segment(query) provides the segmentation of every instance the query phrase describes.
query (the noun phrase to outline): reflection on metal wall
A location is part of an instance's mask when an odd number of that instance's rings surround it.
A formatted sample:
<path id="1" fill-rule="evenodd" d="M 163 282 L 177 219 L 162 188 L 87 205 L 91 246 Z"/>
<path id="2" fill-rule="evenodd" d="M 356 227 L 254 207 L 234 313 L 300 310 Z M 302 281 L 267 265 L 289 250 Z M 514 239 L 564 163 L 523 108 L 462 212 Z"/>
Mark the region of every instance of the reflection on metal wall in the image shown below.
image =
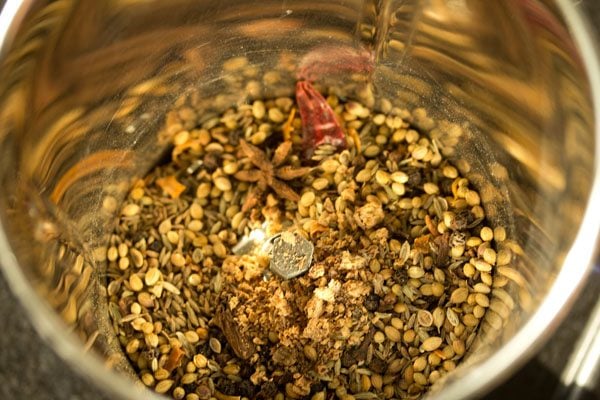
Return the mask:
<path id="1" fill-rule="evenodd" d="M 579 224 L 592 180 L 593 149 L 591 101 L 582 65 L 556 10 L 537 0 L 490 2 L 463 0 L 423 0 L 312 2 L 204 2 L 179 0 L 170 2 L 113 0 L 104 2 L 59 0 L 32 8 L 0 68 L 3 77 L 0 87 L 1 186 L 4 227 L 28 279 L 78 336 L 120 368 L 128 369 L 110 326 L 109 312 L 99 280 L 104 278 L 106 243 L 118 205 L 133 180 L 156 163 L 165 151 L 164 137 L 177 133 L 165 129 L 164 114 L 175 104 L 188 101 L 207 120 L 234 103 L 261 96 L 271 97 L 290 94 L 298 74 L 308 65 L 320 65 L 315 83 L 343 96 L 353 97 L 379 108 L 383 101 L 414 110 L 408 118 L 429 131 L 443 153 L 457 160 L 457 167 L 478 187 L 493 225 L 508 226 L 511 239 L 503 244 L 515 256 L 509 265 L 496 271 L 490 309 L 480 329 L 479 346 L 494 350 L 517 330 L 540 301 L 554 278 Z M 441 121 L 436 127 L 428 114 Z"/>

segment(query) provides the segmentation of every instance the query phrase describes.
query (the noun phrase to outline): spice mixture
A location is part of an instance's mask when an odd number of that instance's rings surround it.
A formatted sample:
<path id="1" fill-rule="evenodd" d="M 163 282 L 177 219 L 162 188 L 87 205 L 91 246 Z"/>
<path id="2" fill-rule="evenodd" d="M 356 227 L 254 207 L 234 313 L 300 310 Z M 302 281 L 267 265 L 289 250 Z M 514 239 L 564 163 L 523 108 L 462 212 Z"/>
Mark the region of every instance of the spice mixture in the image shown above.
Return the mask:
<path id="1" fill-rule="evenodd" d="M 493 241 L 504 241 L 505 229 L 485 227 L 485 217 L 478 193 L 442 155 L 439 143 L 411 125 L 414 115 L 383 102 L 380 112 L 330 95 L 325 101 L 308 83 L 299 84 L 297 99 L 281 98 L 241 105 L 208 120 L 184 103 L 167 116 L 173 146 L 170 160 L 136 182 L 125 200 L 116 229 L 110 240 L 107 290 L 114 329 L 128 357 L 145 385 L 176 399 L 302 399 L 337 399 L 416 398 L 457 365 L 475 338 L 478 325 L 489 305 L 493 265 L 507 265 L 511 253 L 494 250 Z M 308 272 L 287 281 L 269 271 L 269 257 L 259 250 L 261 241 L 281 232 L 309 240 L 315 248 Z M 331 116 L 314 123 L 315 103 Z M 255 245 L 239 251 L 240 243 L 250 237 Z"/>

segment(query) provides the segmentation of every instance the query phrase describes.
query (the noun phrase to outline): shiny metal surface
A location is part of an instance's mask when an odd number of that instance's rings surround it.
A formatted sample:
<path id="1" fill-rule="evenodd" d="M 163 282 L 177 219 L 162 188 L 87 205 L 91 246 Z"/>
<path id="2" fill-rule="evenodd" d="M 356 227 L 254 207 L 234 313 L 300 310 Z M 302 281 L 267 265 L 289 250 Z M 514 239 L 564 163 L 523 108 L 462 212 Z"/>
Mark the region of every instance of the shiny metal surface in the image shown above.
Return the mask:
<path id="1" fill-rule="evenodd" d="M 189 101 L 211 113 L 248 98 L 290 94 L 298 72 L 310 65 L 323 64 L 315 78 L 319 84 L 378 108 L 382 98 L 412 110 L 416 124 L 431 124 L 419 108 L 441 120 L 434 133 L 446 153 L 479 188 L 492 224 L 508 226 L 517 257 L 512 265 L 516 272 L 504 277 L 505 285 L 494 289 L 491 309 L 481 326 L 475 351 L 456 372 L 432 389 L 431 398 L 458 399 L 480 394 L 504 377 L 542 343 L 566 311 L 588 270 L 600 224 L 600 216 L 590 207 L 600 201 L 598 148 L 600 105 L 599 66 L 594 44 L 576 7 L 568 1 L 511 0 L 503 2 L 452 0 L 361 2 L 264 1 L 259 4 L 239 1 L 90 1 L 61 0 L 8 2 L 0 17 L 0 242 L 0 258 L 5 274 L 42 334 L 55 345 L 57 352 L 119 398 L 134 398 L 141 393 L 122 375 L 101 367 L 105 364 L 132 375 L 111 330 L 102 288 L 103 248 L 115 218 L 102 204 L 108 195 L 121 199 L 132 181 L 159 160 L 164 150 L 164 114 L 176 101 Z M 242 74 L 226 66 L 241 60 L 248 65 Z M 372 58 L 375 68 L 365 67 Z"/>
<path id="2" fill-rule="evenodd" d="M 561 377 L 561 381 L 568 392 L 568 396 L 561 392 L 563 398 L 574 399 L 579 395 L 578 391 L 583 390 L 588 390 L 593 391 L 600 378 L 600 334 L 600 300 L 598 300 L 582 333 L 571 356 L 567 362 Z"/>

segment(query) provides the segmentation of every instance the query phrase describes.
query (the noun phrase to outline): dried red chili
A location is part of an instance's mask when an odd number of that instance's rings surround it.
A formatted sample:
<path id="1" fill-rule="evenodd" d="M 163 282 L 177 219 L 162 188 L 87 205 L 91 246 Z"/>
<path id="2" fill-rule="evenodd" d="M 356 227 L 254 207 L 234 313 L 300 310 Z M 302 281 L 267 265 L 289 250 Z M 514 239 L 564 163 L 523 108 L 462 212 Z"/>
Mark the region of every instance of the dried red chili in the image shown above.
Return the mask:
<path id="1" fill-rule="evenodd" d="M 371 74 L 374 70 L 375 65 L 374 58 L 374 53 L 365 48 L 339 45 L 324 45 L 315 48 L 302 57 L 297 76 L 298 80 L 305 80 L 311 82 L 330 76 L 338 76 L 345 73 Z"/>
<path id="2" fill-rule="evenodd" d="M 302 121 L 303 135 L 303 147 L 305 157 L 310 158 L 316 148 L 322 145 L 327 144 L 331 145 L 338 149 L 342 149 L 346 147 L 346 139 L 342 129 L 333 110 L 324 97 L 307 81 L 299 81 L 296 85 L 296 98 Z"/>

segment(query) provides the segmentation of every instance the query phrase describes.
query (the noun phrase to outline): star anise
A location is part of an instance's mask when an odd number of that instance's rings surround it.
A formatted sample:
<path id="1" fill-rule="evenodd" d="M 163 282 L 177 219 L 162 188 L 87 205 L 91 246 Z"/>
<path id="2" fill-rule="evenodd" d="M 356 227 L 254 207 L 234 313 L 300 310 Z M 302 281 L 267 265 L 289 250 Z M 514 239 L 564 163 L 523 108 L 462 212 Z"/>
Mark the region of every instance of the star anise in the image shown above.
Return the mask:
<path id="1" fill-rule="evenodd" d="M 310 167 L 296 167 L 289 165 L 283 165 L 290 154 L 292 149 L 292 141 L 284 141 L 276 148 L 270 161 L 264 151 L 244 140 L 240 140 L 239 145 L 242 154 L 248 158 L 255 168 L 239 171 L 233 176 L 238 180 L 246 182 L 255 182 L 256 186 L 247 196 L 242 208 L 243 212 L 247 211 L 256 205 L 264 193 L 269 187 L 281 198 L 296 202 L 301 198 L 294 190 L 287 185 L 284 181 L 289 181 L 304 176 L 310 171 Z"/>

